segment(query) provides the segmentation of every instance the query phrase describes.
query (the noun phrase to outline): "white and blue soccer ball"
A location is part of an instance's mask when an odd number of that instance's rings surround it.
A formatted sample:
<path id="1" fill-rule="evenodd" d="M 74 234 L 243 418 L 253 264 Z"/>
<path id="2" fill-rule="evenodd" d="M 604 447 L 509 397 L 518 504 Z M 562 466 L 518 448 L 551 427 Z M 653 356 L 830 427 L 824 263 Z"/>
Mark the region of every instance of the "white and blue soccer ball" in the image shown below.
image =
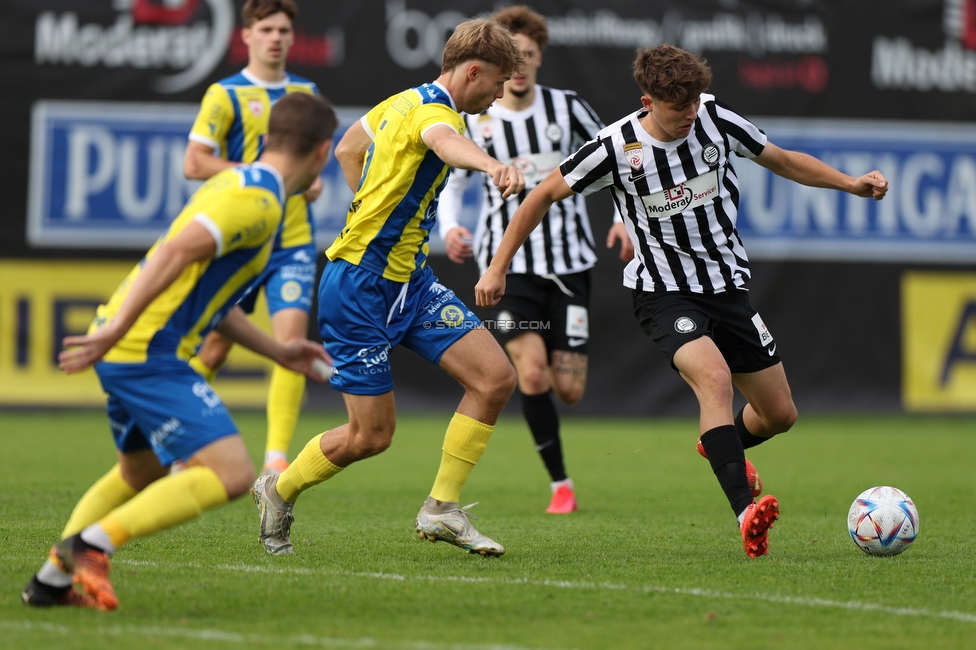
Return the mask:
<path id="1" fill-rule="evenodd" d="M 854 543 L 866 553 L 875 556 L 891 556 L 899 554 L 908 548 L 916 538 L 919 528 L 919 515 L 915 505 L 908 495 L 896 488 L 888 486 L 877 486 L 864 491 L 855 500 L 850 508 L 848 518 L 849 532 Z"/>

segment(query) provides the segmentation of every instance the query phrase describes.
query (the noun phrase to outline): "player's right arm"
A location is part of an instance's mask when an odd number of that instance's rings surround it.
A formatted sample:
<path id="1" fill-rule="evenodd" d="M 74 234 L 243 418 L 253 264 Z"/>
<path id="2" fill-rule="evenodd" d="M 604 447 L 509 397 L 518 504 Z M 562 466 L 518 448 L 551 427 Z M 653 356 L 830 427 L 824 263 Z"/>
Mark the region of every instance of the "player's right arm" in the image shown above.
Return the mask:
<path id="1" fill-rule="evenodd" d="M 341 167 L 348 186 L 355 193 L 359 186 L 364 167 L 364 159 L 373 139 L 371 133 L 367 131 L 361 119 L 348 128 L 335 149 L 335 156 Z"/>
<path id="2" fill-rule="evenodd" d="M 561 169 L 557 167 L 537 186 L 523 200 L 510 221 L 488 268 L 475 287 L 476 303 L 479 307 L 493 307 L 504 294 L 506 274 L 513 258 L 520 247 L 542 220 L 554 202 L 569 198 L 574 192 L 564 179 Z"/>
<path id="3" fill-rule="evenodd" d="M 184 270 L 193 263 L 213 258 L 216 254 L 217 244 L 211 232 L 200 222 L 194 221 L 188 225 L 173 238 L 162 243 L 146 261 L 111 321 L 103 327 L 87 335 L 64 337 L 63 344 L 66 349 L 58 355 L 60 369 L 68 373 L 81 371 L 97 362 L 122 338 L 150 304 L 177 279 Z"/>
<path id="4" fill-rule="evenodd" d="M 202 101 L 201 106 L 189 135 L 189 141 L 184 157 L 183 167 L 185 176 L 190 179 L 206 180 L 227 168 L 238 164 L 215 155 L 218 149 L 226 145 L 226 136 L 233 122 L 235 113 L 228 91 L 216 82 L 209 87 Z"/>
<path id="5" fill-rule="evenodd" d="M 486 153 L 470 139 L 460 134 L 446 124 L 436 124 L 422 133 L 423 141 L 437 156 L 443 162 L 453 167 L 485 172 L 491 177 L 494 185 L 502 190 L 502 199 L 521 192 L 525 185 L 524 177 L 515 167 L 503 164 Z"/>

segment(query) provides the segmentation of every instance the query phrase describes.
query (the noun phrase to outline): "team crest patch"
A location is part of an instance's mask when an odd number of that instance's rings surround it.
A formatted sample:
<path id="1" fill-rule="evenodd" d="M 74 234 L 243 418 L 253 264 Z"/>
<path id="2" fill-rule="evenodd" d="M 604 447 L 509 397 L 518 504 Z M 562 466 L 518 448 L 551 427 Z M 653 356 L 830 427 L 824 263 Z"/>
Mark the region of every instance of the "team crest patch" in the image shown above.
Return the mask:
<path id="1" fill-rule="evenodd" d="M 442 309 L 440 316 L 442 321 L 449 327 L 458 327 L 462 325 L 464 321 L 464 315 L 461 309 L 455 305 L 448 305 Z"/>
<path id="2" fill-rule="evenodd" d="M 478 127 L 480 128 L 482 137 L 485 141 L 492 139 L 493 135 L 492 122 L 492 117 L 485 112 L 478 117 Z"/>
<path id="3" fill-rule="evenodd" d="M 301 298 L 302 290 L 301 286 L 297 281 L 291 280 L 286 282 L 282 285 L 280 293 L 281 299 L 287 302 L 293 302 Z"/>
<path id="4" fill-rule="evenodd" d="M 680 317 L 674 322 L 674 327 L 677 332 L 683 334 L 691 333 L 697 329 L 697 325 L 690 317 Z"/>
<path id="5" fill-rule="evenodd" d="M 714 167 L 717 166 L 720 156 L 720 152 L 717 146 L 713 143 L 709 143 L 703 148 L 701 156 L 703 161 L 710 167 Z"/>
<path id="6" fill-rule="evenodd" d="M 630 143 L 624 145 L 624 155 L 632 169 L 639 171 L 643 168 L 643 160 L 644 158 L 643 145 L 639 143 Z"/>
<path id="7" fill-rule="evenodd" d="M 248 101 L 248 107 L 251 112 L 255 117 L 259 117 L 263 114 L 264 110 L 264 103 L 259 99 L 252 99 Z"/>
<path id="8" fill-rule="evenodd" d="M 546 127 L 544 133 L 549 141 L 555 143 L 561 140 L 563 133 L 562 127 L 555 123 L 549 123 Z"/>

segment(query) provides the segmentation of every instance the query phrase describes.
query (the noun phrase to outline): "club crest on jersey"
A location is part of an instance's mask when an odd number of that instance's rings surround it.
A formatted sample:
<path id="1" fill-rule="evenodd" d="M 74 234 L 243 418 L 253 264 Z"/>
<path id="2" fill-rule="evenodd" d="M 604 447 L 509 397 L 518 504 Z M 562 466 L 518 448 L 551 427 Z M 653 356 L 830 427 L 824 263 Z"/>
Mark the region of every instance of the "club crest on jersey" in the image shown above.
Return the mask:
<path id="1" fill-rule="evenodd" d="M 493 138 L 492 120 L 491 116 L 486 113 L 482 113 L 478 118 L 478 125 L 481 130 L 481 134 L 484 140 L 489 140 Z"/>
<path id="2" fill-rule="evenodd" d="M 561 140 L 563 133 L 562 129 L 557 123 L 549 123 L 546 127 L 544 133 L 548 140 L 553 143 L 558 142 Z"/>
<path id="3" fill-rule="evenodd" d="M 248 107 L 251 112 L 255 117 L 259 117 L 263 114 L 264 110 L 264 103 L 259 99 L 250 99 L 248 102 Z"/>
<path id="4" fill-rule="evenodd" d="M 713 168 L 717 166 L 720 156 L 720 152 L 717 146 L 713 143 L 709 143 L 703 148 L 701 156 L 704 163 L 711 168 Z"/>
<path id="5" fill-rule="evenodd" d="M 639 171 L 643 169 L 643 160 L 644 158 L 643 145 L 639 143 L 630 143 L 624 145 L 624 155 L 632 169 Z"/>

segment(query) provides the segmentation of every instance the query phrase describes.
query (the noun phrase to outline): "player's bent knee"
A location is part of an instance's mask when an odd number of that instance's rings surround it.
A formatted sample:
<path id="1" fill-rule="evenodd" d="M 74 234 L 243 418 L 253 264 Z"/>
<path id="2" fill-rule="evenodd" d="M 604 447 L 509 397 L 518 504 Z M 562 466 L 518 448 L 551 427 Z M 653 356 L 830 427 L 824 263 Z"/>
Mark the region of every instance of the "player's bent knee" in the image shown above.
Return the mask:
<path id="1" fill-rule="evenodd" d="M 234 472 L 225 472 L 222 474 L 218 474 L 227 492 L 229 501 L 236 499 L 247 493 L 253 485 L 256 478 L 256 473 L 254 467 L 249 463 L 234 469 Z"/>

